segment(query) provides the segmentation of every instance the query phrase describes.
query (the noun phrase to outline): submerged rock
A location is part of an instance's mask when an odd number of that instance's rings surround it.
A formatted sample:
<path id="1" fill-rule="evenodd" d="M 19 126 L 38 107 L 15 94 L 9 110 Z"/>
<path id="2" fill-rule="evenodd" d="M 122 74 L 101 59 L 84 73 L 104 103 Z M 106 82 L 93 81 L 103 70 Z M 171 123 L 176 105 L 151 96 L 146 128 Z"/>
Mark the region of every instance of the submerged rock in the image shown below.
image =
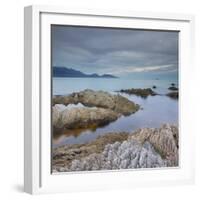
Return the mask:
<path id="1" fill-rule="evenodd" d="M 144 98 L 148 97 L 149 96 L 153 96 L 158 95 L 150 88 L 143 89 L 139 88 L 139 89 L 132 88 L 130 89 L 123 89 L 118 92 L 120 92 L 130 94 L 132 94 L 143 97 Z"/>
<path id="2" fill-rule="evenodd" d="M 177 91 L 179 89 L 177 87 L 173 86 L 172 86 L 168 88 L 168 90 Z"/>
<path id="3" fill-rule="evenodd" d="M 173 99 L 178 99 L 179 95 L 178 91 L 174 92 L 171 92 L 165 95 Z"/>
<path id="4" fill-rule="evenodd" d="M 69 129 L 86 128 L 89 126 L 100 126 L 105 125 L 112 121 L 115 121 L 120 115 L 117 113 L 109 109 L 97 108 L 88 108 L 84 107 L 67 109 L 63 110 L 59 110 L 58 106 L 54 106 L 52 112 L 52 120 L 54 128 L 65 128 Z"/>
<path id="5" fill-rule="evenodd" d="M 98 138 L 94 141 L 88 144 L 77 146 L 79 145 L 74 145 L 66 147 L 61 147 L 56 149 L 54 153 L 53 162 L 53 167 L 54 171 L 66 171 L 103 170 L 120 169 L 143 168 L 165 167 L 178 166 L 178 145 L 179 141 L 178 134 L 178 130 L 177 126 L 169 125 L 165 124 L 160 128 L 147 128 L 139 129 L 131 134 L 123 133 L 119 136 L 119 134 L 115 133 L 108 133 L 107 135 Z M 62 158 L 63 154 L 68 154 L 74 148 L 78 148 L 82 153 L 78 154 L 74 153 L 74 157 L 68 162 L 62 165 L 62 167 L 55 162 L 58 161 L 55 152 L 59 153 L 60 157 L 59 156 L 60 161 L 67 160 L 65 156 L 63 160 Z M 109 135 L 116 139 L 110 141 L 105 137 L 109 138 Z"/>
<path id="6" fill-rule="evenodd" d="M 126 115 L 130 115 L 128 114 L 134 113 L 139 110 L 139 105 L 138 105 L 124 97 L 120 95 L 113 95 L 107 92 L 101 91 L 86 90 L 66 96 L 55 96 L 53 99 L 53 105 L 58 104 L 62 104 L 67 105 L 72 104 L 76 104 L 80 103 L 86 106 L 91 107 L 95 107 L 109 109 L 121 114 Z"/>

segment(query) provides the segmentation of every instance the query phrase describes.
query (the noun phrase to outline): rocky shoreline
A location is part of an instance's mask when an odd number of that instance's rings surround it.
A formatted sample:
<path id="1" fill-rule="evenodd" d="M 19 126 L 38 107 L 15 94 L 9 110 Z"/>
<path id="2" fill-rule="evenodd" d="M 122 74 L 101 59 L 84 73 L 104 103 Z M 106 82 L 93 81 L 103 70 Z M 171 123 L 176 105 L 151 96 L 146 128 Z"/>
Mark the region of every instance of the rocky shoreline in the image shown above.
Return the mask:
<path id="1" fill-rule="evenodd" d="M 166 124 L 159 128 L 147 128 L 139 129 L 131 133 L 122 132 L 120 133 L 107 133 L 106 135 L 102 136 L 91 142 L 84 144 L 66 145 L 58 147 L 53 150 L 52 161 L 52 167 L 53 172 L 83 171 L 100 170 L 123 169 L 148 168 L 161 167 L 173 167 L 178 166 L 178 150 L 179 152 L 178 139 L 179 141 L 178 126 Z"/>
<path id="2" fill-rule="evenodd" d="M 131 132 L 106 132 L 101 136 L 90 142 L 82 144 L 64 145 L 59 147 L 53 148 L 52 157 L 52 172 L 58 172 L 81 171 L 101 170 L 122 169 L 149 168 L 162 167 L 171 167 L 178 166 L 178 127 L 174 125 L 165 124 L 159 128 L 144 128 Z M 141 109 L 141 106 L 126 98 L 119 94 L 112 94 L 102 91 L 95 91 L 86 89 L 80 92 L 73 93 L 68 95 L 56 96 L 53 97 L 52 118 L 53 130 L 54 138 L 57 134 L 64 133 L 69 136 L 74 136 L 79 135 L 83 130 L 88 129 L 95 130 L 99 127 L 104 126 L 116 120 L 122 116 L 127 116 L 133 114 Z M 160 95 L 156 93 L 150 88 L 145 89 L 133 89 L 121 90 L 118 92 L 132 94 L 146 98 L 150 96 Z M 178 90 L 173 89 L 166 95 L 174 99 L 178 99 Z"/>
<path id="3" fill-rule="evenodd" d="M 134 113 L 138 111 L 140 107 L 139 105 L 135 103 L 120 95 L 113 95 L 102 91 L 84 90 L 84 91 L 66 96 L 55 96 L 53 99 L 52 117 L 53 127 L 55 129 L 63 129 L 61 128 L 70 129 L 96 127 L 103 126 L 109 123 L 118 119 L 122 115 L 126 116 Z M 68 110 L 66 106 L 73 105 L 79 105 L 78 104 L 85 105 L 81 107 L 74 107 Z"/>

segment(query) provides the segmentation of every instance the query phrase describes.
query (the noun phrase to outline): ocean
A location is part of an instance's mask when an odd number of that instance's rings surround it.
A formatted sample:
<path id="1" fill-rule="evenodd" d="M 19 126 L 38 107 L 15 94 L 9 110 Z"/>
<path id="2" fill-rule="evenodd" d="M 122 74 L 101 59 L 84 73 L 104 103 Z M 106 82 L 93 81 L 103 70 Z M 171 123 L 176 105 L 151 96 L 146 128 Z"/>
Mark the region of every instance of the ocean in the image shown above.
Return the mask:
<path id="1" fill-rule="evenodd" d="M 109 132 L 132 132 L 138 128 L 151 127 L 149 128 L 160 127 L 163 123 L 178 124 L 178 100 L 172 99 L 164 95 L 170 92 L 167 87 L 170 87 L 171 83 L 175 83 L 178 88 L 178 82 L 174 80 L 143 80 L 123 79 L 119 78 L 115 79 L 95 78 L 53 78 L 53 82 L 52 95 L 67 95 L 74 92 L 78 92 L 87 89 L 97 90 L 101 90 L 109 92 L 113 94 L 119 94 L 140 105 L 142 109 L 135 113 L 129 116 L 122 116 L 117 120 L 103 127 L 100 127 L 94 130 L 71 131 L 72 133 L 66 132 L 68 133 L 62 132 L 63 133 L 53 135 L 53 147 L 56 147 L 67 144 L 79 144 L 88 142 L 93 140 L 100 136 Z M 162 95 L 150 96 L 145 99 L 134 95 L 130 95 L 122 93 L 116 92 L 121 89 L 140 88 L 151 88 L 155 85 L 156 87 L 155 92 Z"/>

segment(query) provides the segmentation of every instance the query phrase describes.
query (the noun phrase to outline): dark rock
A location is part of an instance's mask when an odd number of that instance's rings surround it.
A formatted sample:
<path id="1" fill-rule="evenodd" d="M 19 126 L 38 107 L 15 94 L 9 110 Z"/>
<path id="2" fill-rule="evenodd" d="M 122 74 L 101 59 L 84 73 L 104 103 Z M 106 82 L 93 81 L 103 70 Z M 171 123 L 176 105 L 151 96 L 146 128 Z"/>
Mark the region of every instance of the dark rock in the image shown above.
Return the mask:
<path id="1" fill-rule="evenodd" d="M 156 89 L 157 87 L 155 85 L 151 88 Z"/>
<path id="2" fill-rule="evenodd" d="M 173 86 L 172 86 L 168 88 L 168 90 L 177 91 L 179 89 L 177 87 Z"/>
<path id="3" fill-rule="evenodd" d="M 173 99 L 178 99 L 179 95 L 178 92 L 171 92 L 165 95 Z"/>
<path id="4" fill-rule="evenodd" d="M 150 88 L 142 89 L 138 88 L 140 89 L 136 89 L 132 88 L 133 89 L 124 89 L 120 90 L 120 92 L 130 94 L 132 94 L 143 97 L 144 98 L 148 97 L 149 96 L 153 96 L 158 95 Z"/>

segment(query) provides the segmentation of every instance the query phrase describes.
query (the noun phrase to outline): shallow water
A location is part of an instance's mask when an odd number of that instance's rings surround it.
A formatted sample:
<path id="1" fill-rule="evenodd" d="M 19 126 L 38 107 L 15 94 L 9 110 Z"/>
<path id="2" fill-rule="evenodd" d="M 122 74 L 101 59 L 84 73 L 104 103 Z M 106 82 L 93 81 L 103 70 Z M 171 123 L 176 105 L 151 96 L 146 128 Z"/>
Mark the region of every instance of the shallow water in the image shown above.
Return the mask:
<path id="1" fill-rule="evenodd" d="M 85 143 L 95 139 L 99 136 L 105 134 L 109 132 L 121 132 L 119 131 L 131 132 L 139 128 L 150 127 L 159 127 L 165 123 L 169 123 L 178 124 L 178 101 L 163 95 L 150 96 L 145 99 L 134 95 L 130 95 L 119 93 L 122 95 L 138 104 L 142 107 L 139 111 L 129 116 L 122 116 L 117 120 L 103 127 L 91 130 L 79 130 L 68 132 L 64 132 L 54 135 L 53 142 L 53 147 L 60 146 L 66 144 L 76 144 Z M 101 90 L 108 91 L 112 93 L 117 93 L 113 92 L 121 89 L 136 88 L 144 88 L 151 87 L 156 84 L 157 88 L 156 87 L 155 91 L 160 94 L 166 94 L 171 83 L 176 83 L 176 82 L 168 80 L 163 81 L 159 80 L 153 80 L 143 81 L 112 79 L 74 78 L 53 78 L 53 95 L 62 95 L 83 90 L 87 88 L 95 90 Z"/>

